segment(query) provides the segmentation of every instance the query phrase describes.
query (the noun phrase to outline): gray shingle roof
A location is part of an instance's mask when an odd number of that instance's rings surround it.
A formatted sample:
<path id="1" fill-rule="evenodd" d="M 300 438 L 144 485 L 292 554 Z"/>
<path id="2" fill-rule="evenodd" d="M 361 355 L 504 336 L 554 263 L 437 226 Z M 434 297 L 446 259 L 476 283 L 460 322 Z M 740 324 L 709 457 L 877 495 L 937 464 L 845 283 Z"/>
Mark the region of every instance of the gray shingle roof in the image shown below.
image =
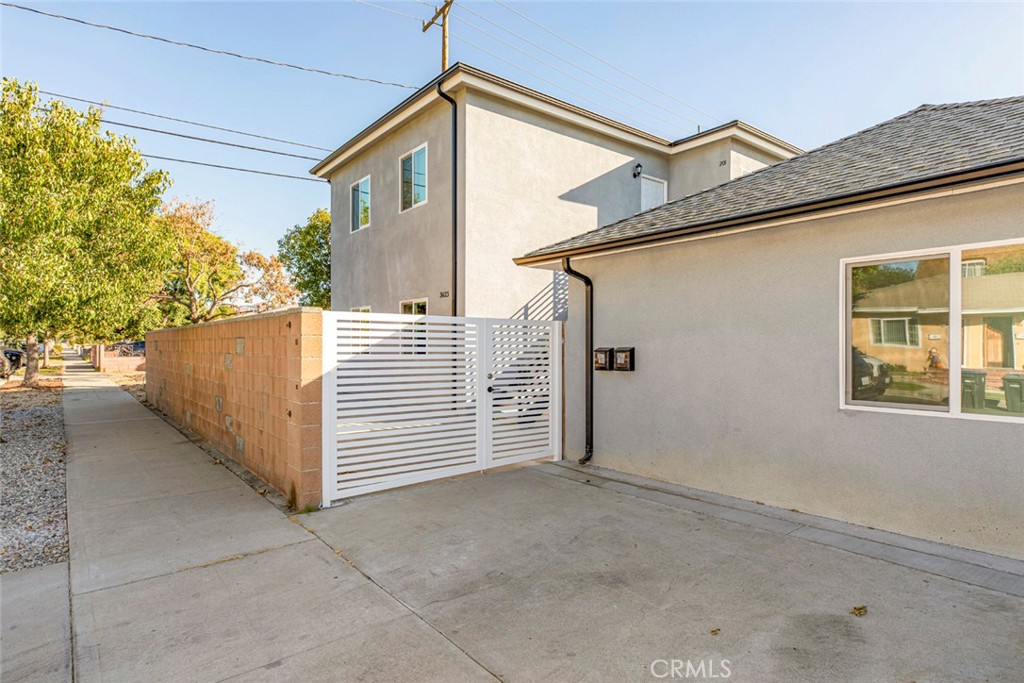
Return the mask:
<path id="1" fill-rule="evenodd" d="M 585 247 L 595 247 L 633 238 L 650 236 L 877 190 L 981 167 L 1024 159 L 1024 96 L 953 104 L 923 105 L 907 113 L 801 155 L 720 185 L 531 252 L 523 258 L 548 255 Z"/>
<path id="2" fill-rule="evenodd" d="M 855 312 L 876 312 L 881 310 L 900 311 L 917 311 L 921 310 L 946 311 L 949 305 L 949 288 L 947 276 L 933 276 L 874 290 L 855 304 Z M 964 278 L 962 286 L 962 309 L 965 314 L 980 312 L 1017 311 L 1024 308 L 1024 272 L 1005 273 Z"/>

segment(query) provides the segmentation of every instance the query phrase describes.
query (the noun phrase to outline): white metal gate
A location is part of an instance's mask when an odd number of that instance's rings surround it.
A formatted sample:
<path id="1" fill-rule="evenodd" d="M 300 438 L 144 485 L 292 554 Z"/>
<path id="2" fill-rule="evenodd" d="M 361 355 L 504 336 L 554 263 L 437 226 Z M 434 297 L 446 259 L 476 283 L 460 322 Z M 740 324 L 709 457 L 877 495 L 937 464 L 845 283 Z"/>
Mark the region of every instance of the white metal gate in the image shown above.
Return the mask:
<path id="1" fill-rule="evenodd" d="M 355 313 L 324 311 L 323 316 L 323 505 L 342 498 L 533 459 L 561 457 L 561 417 L 562 329 L 559 321 L 542 321 Z"/>

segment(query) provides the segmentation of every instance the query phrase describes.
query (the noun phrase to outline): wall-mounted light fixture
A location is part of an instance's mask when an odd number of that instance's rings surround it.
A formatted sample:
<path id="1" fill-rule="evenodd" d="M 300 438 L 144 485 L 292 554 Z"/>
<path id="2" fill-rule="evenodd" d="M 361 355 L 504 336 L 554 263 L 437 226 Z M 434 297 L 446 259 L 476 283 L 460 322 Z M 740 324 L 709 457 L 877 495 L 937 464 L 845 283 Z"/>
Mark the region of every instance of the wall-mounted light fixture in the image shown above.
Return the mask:
<path id="1" fill-rule="evenodd" d="M 633 170 L 633 178 L 639 178 L 642 173 L 643 167 L 641 163 L 637 163 Z"/>

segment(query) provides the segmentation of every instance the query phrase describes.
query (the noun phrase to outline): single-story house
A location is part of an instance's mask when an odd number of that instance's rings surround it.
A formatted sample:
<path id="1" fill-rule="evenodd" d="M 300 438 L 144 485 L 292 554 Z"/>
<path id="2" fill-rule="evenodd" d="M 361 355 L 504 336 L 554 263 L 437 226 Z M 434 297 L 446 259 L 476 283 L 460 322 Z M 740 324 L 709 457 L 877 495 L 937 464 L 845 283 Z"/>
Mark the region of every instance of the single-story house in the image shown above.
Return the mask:
<path id="1" fill-rule="evenodd" d="M 609 468 L 1024 560 L 1024 383 L 1017 377 L 1024 359 L 1024 96 L 976 102 L 922 106 L 887 122 L 723 184 L 517 257 L 518 265 L 564 271 L 571 276 L 565 346 L 566 454 Z"/>

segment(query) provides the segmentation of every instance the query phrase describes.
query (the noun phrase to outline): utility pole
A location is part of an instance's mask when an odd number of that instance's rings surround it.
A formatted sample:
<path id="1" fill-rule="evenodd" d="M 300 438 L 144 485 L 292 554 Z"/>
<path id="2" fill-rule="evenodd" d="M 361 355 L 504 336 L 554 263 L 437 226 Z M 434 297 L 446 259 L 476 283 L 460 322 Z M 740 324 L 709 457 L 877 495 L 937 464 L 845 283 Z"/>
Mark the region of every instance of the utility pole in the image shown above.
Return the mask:
<path id="1" fill-rule="evenodd" d="M 441 18 L 442 36 L 441 69 L 442 73 L 448 69 L 448 40 L 449 36 L 448 25 L 448 14 L 455 0 L 445 0 L 444 4 L 439 8 L 435 8 L 435 13 L 429 21 L 424 21 L 422 31 L 426 32 Z"/>

